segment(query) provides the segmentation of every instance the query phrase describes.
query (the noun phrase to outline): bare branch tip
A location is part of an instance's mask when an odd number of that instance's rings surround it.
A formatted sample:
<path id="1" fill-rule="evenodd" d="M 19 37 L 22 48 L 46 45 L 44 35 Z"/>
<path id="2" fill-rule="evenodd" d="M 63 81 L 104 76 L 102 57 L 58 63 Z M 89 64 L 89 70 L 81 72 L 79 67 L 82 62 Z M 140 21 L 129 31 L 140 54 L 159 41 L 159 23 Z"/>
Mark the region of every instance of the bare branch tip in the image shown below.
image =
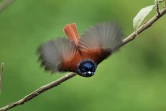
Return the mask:
<path id="1" fill-rule="evenodd" d="M 3 74 L 4 71 L 4 63 L 1 64 L 1 70 Z"/>
<path id="2" fill-rule="evenodd" d="M 156 4 L 155 2 L 156 7 L 156 11 L 159 17 L 160 13 L 159 2 L 156 0 Z"/>
<path id="3" fill-rule="evenodd" d="M 16 0 L 5 0 L 1 3 L 0 4 L 0 12 L 1 12 L 5 9 Z"/>
<path id="4" fill-rule="evenodd" d="M 2 63 L 1 66 L 0 79 L 0 91 L 1 93 L 2 85 L 2 75 L 4 72 L 4 63 Z"/>

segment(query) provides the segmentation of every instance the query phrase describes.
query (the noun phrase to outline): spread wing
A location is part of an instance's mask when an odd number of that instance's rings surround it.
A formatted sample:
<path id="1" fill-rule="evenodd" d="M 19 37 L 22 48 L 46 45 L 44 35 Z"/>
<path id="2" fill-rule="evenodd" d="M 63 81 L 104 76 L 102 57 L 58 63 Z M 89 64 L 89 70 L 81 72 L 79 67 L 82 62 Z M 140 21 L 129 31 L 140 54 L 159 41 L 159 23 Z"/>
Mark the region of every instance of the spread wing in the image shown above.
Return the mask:
<path id="1" fill-rule="evenodd" d="M 112 23 L 108 22 L 109 23 L 102 23 L 90 28 L 91 29 L 86 30 L 81 36 L 80 40 L 79 41 L 79 48 L 80 50 L 88 55 L 93 55 L 90 53 L 94 51 L 96 52 L 94 56 L 89 58 L 93 59 L 95 62 L 99 63 L 106 58 L 112 53 L 117 50 L 118 50 L 122 43 L 121 36 L 122 38 L 123 34 L 120 28 L 116 23 Z"/>
<path id="2" fill-rule="evenodd" d="M 111 53 L 115 51 L 120 47 L 122 42 L 121 38 L 123 34 L 119 27 L 116 23 L 103 23 L 95 26 L 89 29 L 82 34 L 80 39 L 80 37 L 76 29 L 76 25 L 74 24 L 69 24 L 65 26 L 64 30 L 66 34 L 70 39 L 60 38 L 53 40 L 47 42 L 43 44 L 38 48 L 38 52 L 40 55 L 39 59 L 41 60 L 41 65 L 45 67 L 45 70 L 48 70 L 52 72 L 52 73 L 58 71 L 70 71 L 75 72 L 76 69 L 78 64 L 83 60 L 87 59 L 91 59 L 98 64 L 99 63 L 103 60 L 107 58 Z"/>
<path id="3" fill-rule="evenodd" d="M 56 40 L 52 40 L 47 42 L 47 43 L 42 44 L 38 49 L 38 52 L 40 55 L 39 59 L 42 61 L 41 65 L 45 67 L 45 70 L 50 70 L 52 73 L 58 71 L 62 71 L 60 66 L 59 66 L 62 62 L 67 60 L 73 56 L 73 54 L 74 56 L 77 50 L 76 46 L 73 42 L 68 39 L 62 38 L 57 38 Z"/>

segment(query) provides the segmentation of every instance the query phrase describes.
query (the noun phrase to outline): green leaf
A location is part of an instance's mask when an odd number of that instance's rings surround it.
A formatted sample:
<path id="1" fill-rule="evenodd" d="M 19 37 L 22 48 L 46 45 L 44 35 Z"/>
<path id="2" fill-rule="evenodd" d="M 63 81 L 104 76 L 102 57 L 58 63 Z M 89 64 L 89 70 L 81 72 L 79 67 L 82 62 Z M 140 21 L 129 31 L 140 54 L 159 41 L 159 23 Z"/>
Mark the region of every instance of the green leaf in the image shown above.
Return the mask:
<path id="1" fill-rule="evenodd" d="M 134 30 L 137 30 L 147 15 L 152 11 L 153 7 L 155 7 L 155 5 L 150 5 L 152 6 L 148 6 L 144 8 L 142 8 L 134 18 L 133 20 L 133 24 Z"/>

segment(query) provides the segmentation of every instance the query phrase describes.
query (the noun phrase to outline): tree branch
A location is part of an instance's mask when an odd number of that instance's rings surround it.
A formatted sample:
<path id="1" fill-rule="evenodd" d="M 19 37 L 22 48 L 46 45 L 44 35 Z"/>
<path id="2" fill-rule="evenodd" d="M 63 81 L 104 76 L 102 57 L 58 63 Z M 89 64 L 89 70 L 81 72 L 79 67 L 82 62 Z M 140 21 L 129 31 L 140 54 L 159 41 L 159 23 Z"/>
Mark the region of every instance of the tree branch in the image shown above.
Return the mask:
<path id="1" fill-rule="evenodd" d="M 165 14 L 166 14 L 166 7 L 164 8 L 160 11 L 160 15 L 157 14 L 148 21 L 141 26 L 141 27 L 137 29 L 137 32 L 134 32 L 132 33 L 127 37 L 123 40 L 123 45 L 121 47 L 134 39 L 135 39 L 136 36 L 141 33 L 147 29 L 151 26 L 159 19 Z"/>
<path id="2" fill-rule="evenodd" d="M 77 74 L 75 73 L 69 73 L 71 74 L 66 74 L 66 75 L 50 83 L 40 87 L 40 88 L 37 89 L 33 92 L 27 95 L 23 98 L 18 101 L 17 101 L 6 106 L 0 109 L 0 111 L 6 111 L 12 108 L 25 103 L 25 102 L 29 101 L 35 97 L 48 90 L 59 85 L 63 82 L 75 76 Z"/>
<path id="3" fill-rule="evenodd" d="M 6 111 L 12 108 L 25 103 L 26 102 L 27 102 L 39 95 L 44 92 L 51 89 L 51 88 L 55 87 L 59 85 L 65 81 L 75 76 L 77 74 L 73 73 L 69 73 L 71 74 L 68 74 L 60 78 L 59 79 L 52 82 L 46 85 L 42 86 L 33 92 L 29 94 L 23 98 L 6 106 L 1 108 L 0 107 L 0 111 Z M 143 24 L 140 28 L 137 29 L 137 33 L 135 32 L 134 32 L 127 37 L 123 40 L 123 43 L 121 47 L 133 40 L 137 35 L 138 34 L 142 33 L 145 30 L 151 26 L 152 26 L 153 22 L 154 23 L 165 14 L 166 14 L 166 8 L 164 8 L 164 9 L 160 11 L 160 15 L 157 14 L 147 22 Z"/>
<path id="4" fill-rule="evenodd" d="M 0 5 L 0 12 L 1 12 L 5 9 L 11 4 L 15 1 L 13 0 L 4 0 Z"/>

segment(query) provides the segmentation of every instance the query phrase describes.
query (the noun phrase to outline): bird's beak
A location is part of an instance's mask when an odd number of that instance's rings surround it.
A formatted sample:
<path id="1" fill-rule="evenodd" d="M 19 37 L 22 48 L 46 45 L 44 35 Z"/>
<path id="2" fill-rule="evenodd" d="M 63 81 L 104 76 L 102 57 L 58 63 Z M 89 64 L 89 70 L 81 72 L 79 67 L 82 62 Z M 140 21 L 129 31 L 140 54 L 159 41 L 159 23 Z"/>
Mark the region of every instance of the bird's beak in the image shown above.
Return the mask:
<path id="1" fill-rule="evenodd" d="M 92 74 L 92 72 L 90 71 L 86 72 L 89 74 Z"/>

